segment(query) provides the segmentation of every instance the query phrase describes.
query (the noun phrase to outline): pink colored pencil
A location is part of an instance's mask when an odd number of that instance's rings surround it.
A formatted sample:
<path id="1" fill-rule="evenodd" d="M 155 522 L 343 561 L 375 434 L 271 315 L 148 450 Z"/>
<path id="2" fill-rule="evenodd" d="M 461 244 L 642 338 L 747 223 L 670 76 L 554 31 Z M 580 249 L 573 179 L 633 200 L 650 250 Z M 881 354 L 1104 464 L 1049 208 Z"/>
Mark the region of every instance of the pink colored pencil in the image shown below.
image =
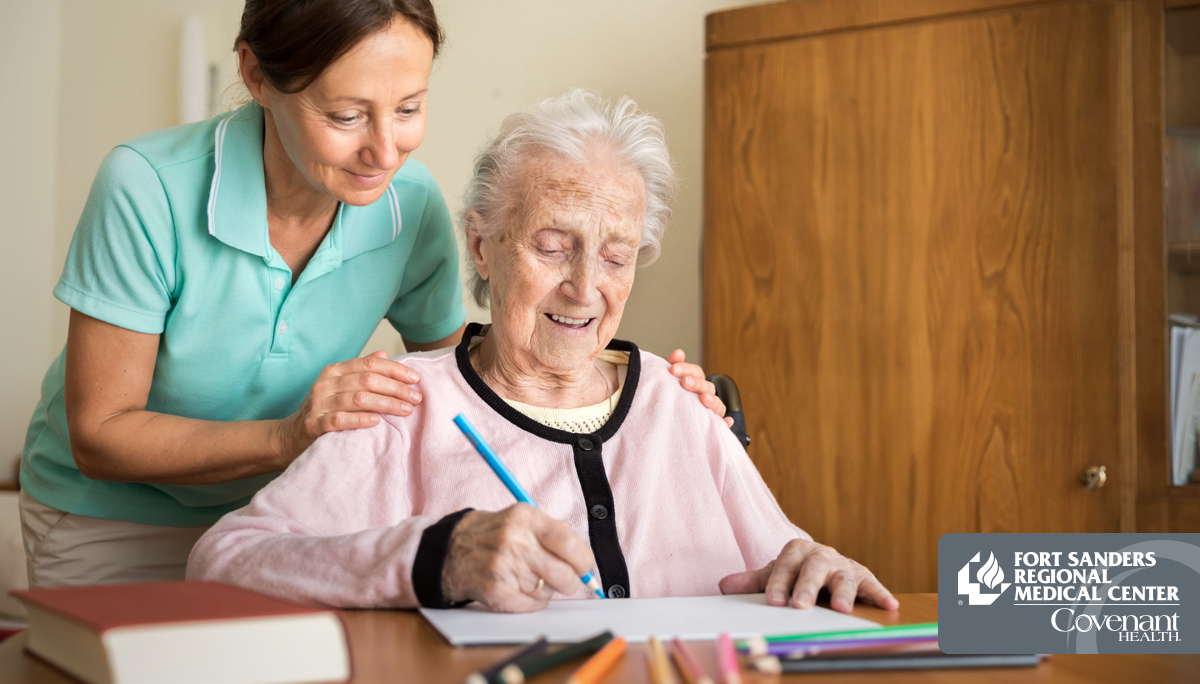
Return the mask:
<path id="1" fill-rule="evenodd" d="M 672 640 L 672 650 L 671 654 L 677 666 L 688 684 L 713 684 L 713 681 L 694 656 L 691 651 L 681 639 L 677 637 Z"/>
<path id="2" fill-rule="evenodd" d="M 719 636 L 717 642 L 717 657 L 723 684 L 741 684 L 740 671 L 733 643 L 728 633 L 722 632 Z"/>

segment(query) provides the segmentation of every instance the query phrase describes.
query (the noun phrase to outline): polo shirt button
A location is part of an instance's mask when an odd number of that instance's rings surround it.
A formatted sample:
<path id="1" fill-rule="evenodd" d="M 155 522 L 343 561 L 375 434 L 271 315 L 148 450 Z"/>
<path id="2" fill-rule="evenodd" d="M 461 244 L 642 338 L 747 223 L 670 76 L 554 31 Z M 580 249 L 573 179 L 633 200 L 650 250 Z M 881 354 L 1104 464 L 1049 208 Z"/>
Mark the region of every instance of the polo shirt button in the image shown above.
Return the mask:
<path id="1" fill-rule="evenodd" d="M 608 509 L 602 505 L 598 504 L 591 507 L 590 512 L 592 516 L 598 520 L 605 520 L 608 516 Z"/>
<path id="2" fill-rule="evenodd" d="M 288 330 L 288 324 L 285 322 L 280 322 L 278 329 L 280 334 L 286 334 Z"/>
<path id="3" fill-rule="evenodd" d="M 589 438 L 585 437 L 581 437 L 577 442 L 578 447 L 584 451 L 591 451 L 594 447 L 594 443 Z"/>
<path id="4" fill-rule="evenodd" d="M 274 288 L 278 290 L 282 290 L 285 286 L 285 282 L 283 277 L 277 277 L 274 283 Z"/>
<path id="5" fill-rule="evenodd" d="M 615 584 L 610 586 L 607 593 L 610 598 L 618 599 L 626 597 L 626 589 L 621 585 Z"/>

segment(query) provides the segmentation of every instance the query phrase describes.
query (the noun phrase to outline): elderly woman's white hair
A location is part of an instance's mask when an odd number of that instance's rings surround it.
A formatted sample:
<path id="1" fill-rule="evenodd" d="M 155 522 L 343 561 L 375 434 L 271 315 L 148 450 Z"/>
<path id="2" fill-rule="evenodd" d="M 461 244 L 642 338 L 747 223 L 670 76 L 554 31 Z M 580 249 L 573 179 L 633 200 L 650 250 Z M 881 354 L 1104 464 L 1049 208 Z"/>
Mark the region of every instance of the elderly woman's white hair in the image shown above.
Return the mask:
<path id="1" fill-rule="evenodd" d="M 513 185 L 521 179 L 520 167 L 531 156 L 547 154 L 582 164 L 594 158 L 598 152 L 624 161 L 640 173 L 646 188 L 646 209 L 639 252 L 644 265 L 653 262 L 659 256 L 662 237 L 670 218 L 677 177 L 669 154 L 664 127 L 658 119 L 639 110 L 636 102 L 626 96 L 614 104 L 591 92 L 575 89 L 560 97 L 546 99 L 527 110 L 505 118 L 498 133 L 476 158 L 473 175 L 465 193 L 462 224 L 469 240 L 472 232 L 485 237 L 503 228 L 502 222 L 519 200 L 522 189 Z M 475 301 L 485 309 L 489 304 L 489 286 L 470 262 L 467 269 L 469 284 Z M 466 220 L 472 210 L 482 218 L 482 222 Z"/>

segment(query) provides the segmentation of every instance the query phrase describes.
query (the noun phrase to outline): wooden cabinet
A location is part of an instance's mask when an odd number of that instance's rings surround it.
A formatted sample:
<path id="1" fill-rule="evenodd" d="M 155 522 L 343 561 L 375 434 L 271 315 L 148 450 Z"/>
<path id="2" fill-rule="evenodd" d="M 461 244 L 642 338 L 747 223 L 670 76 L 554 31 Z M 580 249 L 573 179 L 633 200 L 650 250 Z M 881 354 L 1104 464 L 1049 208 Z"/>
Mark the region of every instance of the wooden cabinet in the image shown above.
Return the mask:
<path id="1" fill-rule="evenodd" d="M 749 453 L 790 518 L 817 537 L 872 568 L 895 592 L 936 591 L 937 541 L 946 532 L 1099 532 L 1200 529 L 1200 488 L 1170 487 L 1167 415 L 1167 249 L 1164 228 L 1164 10 L 1161 0 L 1038 2 L 1000 0 L 801 0 L 721 12 L 708 17 L 705 110 L 704 360 L 707 371 L 731 374 L 740 386 L 753 441 Z M 1080 475 L 1091 466 L 1105 466 L 1107 486 L 1087 491 Z"/>

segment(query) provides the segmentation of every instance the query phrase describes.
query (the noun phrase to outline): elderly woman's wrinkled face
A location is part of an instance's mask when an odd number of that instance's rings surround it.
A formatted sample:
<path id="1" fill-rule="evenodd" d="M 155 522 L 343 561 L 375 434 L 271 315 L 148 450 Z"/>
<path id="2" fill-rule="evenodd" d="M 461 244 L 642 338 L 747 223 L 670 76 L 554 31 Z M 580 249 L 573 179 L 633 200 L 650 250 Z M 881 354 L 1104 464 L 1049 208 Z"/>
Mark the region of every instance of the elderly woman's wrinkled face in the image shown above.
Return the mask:
<path id="1" fill-rule="evenodd" d="M 538 158 L 526 164 L 521 179 L 523 199 L 506 219 L 504 227 L 471 247 L 481 276 L 490 281 L 493 330 L 499 351 L 518 357 L 520 363 L 551 372 L 571 372 L 587 366 L 615 335 L 633 283 L 646 203 L 644 183 L 639 173 L 628 165 L 606 160 L 580 165 L 556 159 Z"/>

